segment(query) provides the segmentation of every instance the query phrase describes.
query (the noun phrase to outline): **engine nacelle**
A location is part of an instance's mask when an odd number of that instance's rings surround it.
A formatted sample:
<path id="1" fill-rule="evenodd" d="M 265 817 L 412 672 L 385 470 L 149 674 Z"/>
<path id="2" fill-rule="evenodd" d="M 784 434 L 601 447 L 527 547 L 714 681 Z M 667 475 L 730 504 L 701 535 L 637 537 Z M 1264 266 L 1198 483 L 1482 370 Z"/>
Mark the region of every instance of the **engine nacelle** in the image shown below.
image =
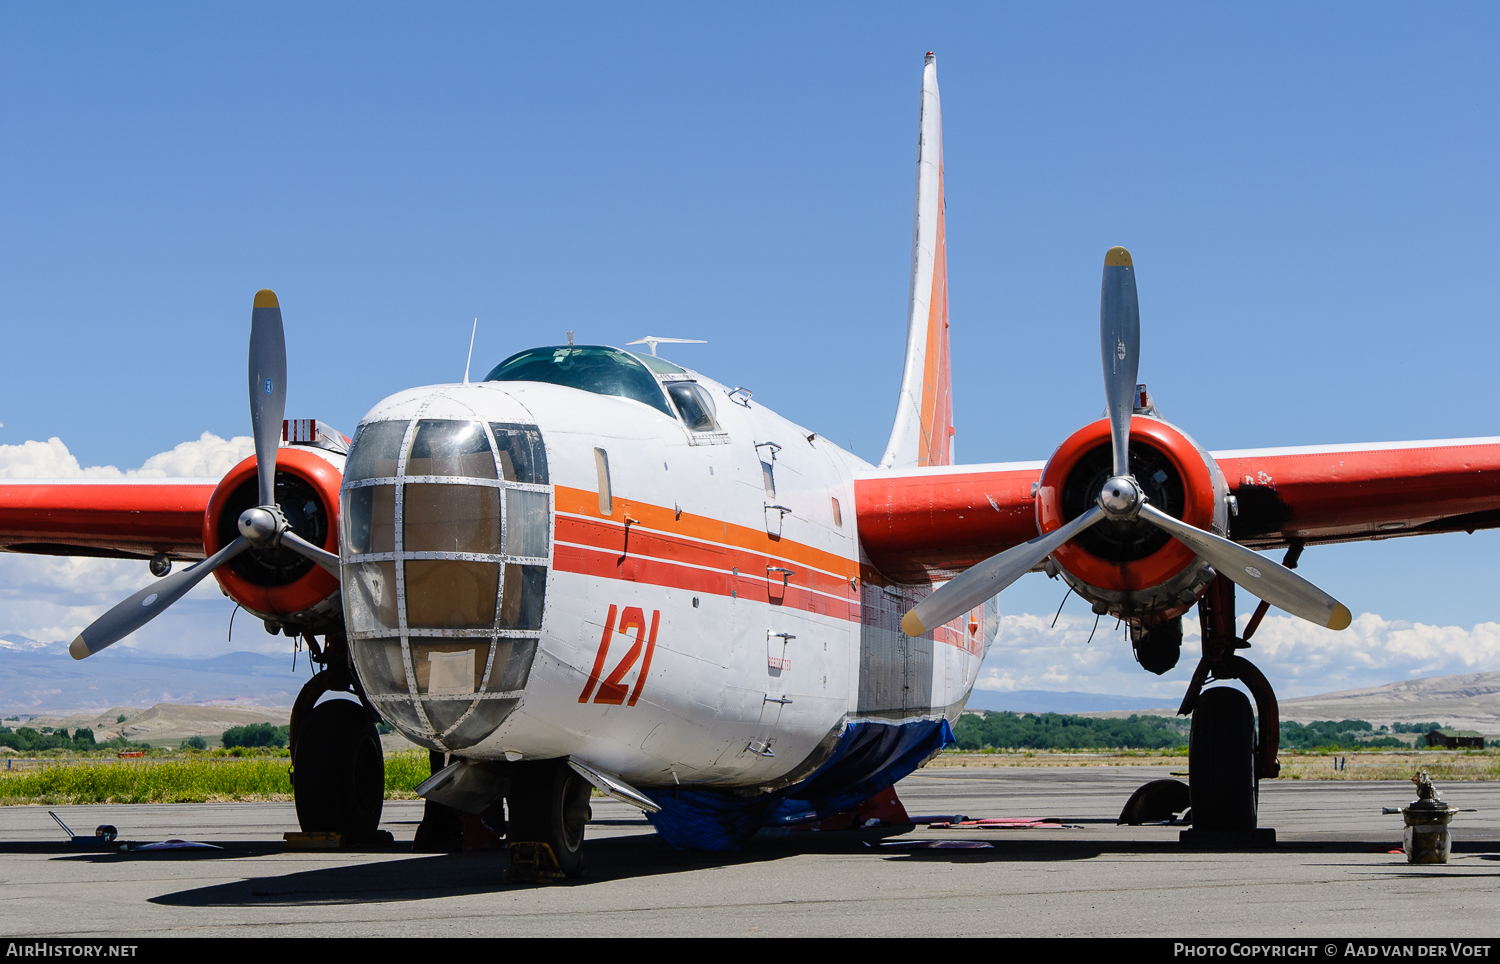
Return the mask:
<path id="1" fill-rule="evenodd" d="M 1105 519 L 1060 547 L 1052 554 L 1068 584 L 1099 611 L 1106 611 L 1136 626 L 1149 626 L 1187 612 L 1216 574 L 1188 547 L 1153 525 L 1136 520 L 1118 522 Z M 1227 537 L 1228 487 L 1214 460 L 1192 438 L 1161 419 L 1138 412 L 1130 424 L 1130 470 L 1153 506 L 1196 527 Z M 1038 483 L 1036 506 L 1038 526 L 1046 534 L 1087 511 L 1113 472 L 1110 422 L 1103 418 L 1076 431 L 1053 453 Z"/>
<path id="2" fill-rule="evenodd" d="M 281 547 L 265 550 L 250 548 L 213 572 L 224 591 L 247 611 L 291 635 L 304 631 L 319 633 L 343 625 L 339 582 L 319 565 L 292 551 Z M 337 555 L 339 491 L 342 479 L 340 468 L 316 449 L 288 445 L 276 451 L 276 498 L 294 532 L 314 545 Z M 256 457 L 251 456 L 234 467 L 222 480 L 210 500 L 204 521 L 203 542 L 209 556 L 239 536 L 238 519 L 242 512 L 259 504 Z"/>

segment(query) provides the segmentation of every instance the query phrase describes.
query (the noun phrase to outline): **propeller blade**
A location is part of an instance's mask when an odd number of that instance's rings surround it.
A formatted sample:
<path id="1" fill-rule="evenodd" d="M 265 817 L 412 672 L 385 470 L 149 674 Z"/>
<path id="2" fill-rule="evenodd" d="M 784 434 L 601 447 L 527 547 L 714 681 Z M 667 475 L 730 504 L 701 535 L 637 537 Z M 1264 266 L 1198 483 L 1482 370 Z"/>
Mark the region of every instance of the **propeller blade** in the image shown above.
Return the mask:
<path id="1" fill-rule="evenodd" d="M 276 455 L 282 433 L 285 406 L 286 356 L 282 318 L 277 297 L 271 289 L 261 289 L 255 296 L 252 314 L 252 328 L 249 345 L 249 394 L 253 433 L 256 449 L 260 506 L 275 505 L 274 483 Z"/>
<path id="2" fill-rule="evenodd" d="M 1110 248 L 1106 255 L 1101 288 L 1100 327 L 1101 349 L 1108 415 L 1110 419 L 1113 451 L 1113 476 L 1129 476 L 1129 431 L 1137 383 L 1139 355 L 1139 308 L 1131 255 L 1124 247 Z"/>
<path id="3" fill-rule="evenodd" d="M 333 575 L 336 579 L 340 579 L 340 557 L 316 546 L 297 535 L 294 531 L 287 529 L 280 534 L 280 545 L 290 549 L 317 563 Z"/>
<path id="4" fill-rule="evenodd" d="M 249 548 L 251 543 L 241 536 L 207 559 L 179 572 L 166 576 L 134 594 L 111 609 L 89 626 L 70 644 L 69 653 L 75 659 L 81 660 L 109 646 L 145 625 L 190 590 L 217 567 Z"/>
<path id="5" fill-rule="evenodd" d="M 907 613 L 902 619 L 902 630 L 909 636 L 918 636 L 969 611 L 1004 590 L 1067 541 L 1104 518 L 1104 511 L 1096 505 L 1060 528 L 994 556 L 970 568 L 937 590 Z"/>
<path id="6" fill-rule="evenodd" d="M 1219 572 L 1253 595 L 1287 612 L 1333 630 L 1344 630 L 1352 621 L 1351 613 L 1343 604 L 1310 582 L 1283 566 L 1229 540 L 1187 524 L 1146 503 L 1140 510 L 1141 517 L 1154 524 L 1193 549 Z"/>

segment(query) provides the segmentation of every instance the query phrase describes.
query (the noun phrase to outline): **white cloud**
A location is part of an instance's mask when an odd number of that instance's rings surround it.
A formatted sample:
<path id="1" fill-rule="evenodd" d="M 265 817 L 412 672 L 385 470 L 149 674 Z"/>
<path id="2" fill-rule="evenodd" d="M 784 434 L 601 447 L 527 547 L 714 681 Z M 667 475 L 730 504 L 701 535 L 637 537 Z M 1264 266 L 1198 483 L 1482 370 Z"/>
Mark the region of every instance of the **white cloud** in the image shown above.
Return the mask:
<path id="1" fill-rule="evenodd" d="M 1437 626 L 1386 619 L 1370 612 L 1358 616 L 1347 630 L 1335 632 L 1289 616 L 1267 617 L 1253 636 L 1250 656 L 1259 664 L 1274 668 L 1290 689 L 1294 688 L 1304 695 L 1369 686 L 1412 678 L 1500 669 L 1500 623 L 1484 622 L 1467 629 L 1459 626 Z"/>
<path id="2" fill-rule="evenodd" d="M 197 440 L 181 443 L 168 452 L 160 453 L 146 460 L 141 468 L 127 473 L 130 477 L 178 477 L 221 478 L 234 466 L 255 453 L 253 436 L 241 436 L 226 440 L 205 431 Z"/>
<path id="3" fill-rule="evenodd" d="M 71 641 L 89 623 L 152 579 L 143 561 L 0 553 L 0 632 L 13 632 L 42 642 Z M 209 432 L 148 459 L 140 467 L 123 471 L 114 466 L 82 466 L 59 438 L 0 446 L 0 478 L 218 478 L 254 451 L 253 438 L 246 436 L 226 440 Z M 117 645 L 161 654 L 206 655 L 243 650 L 282 652 L 290 647 L 290 641 L 265 634 L 256 620 L 242 616 L 234 621 L 237 634 L 232 645 L 225 641 L 233 603 L 224 597 L 215 580 L 207 578 L 162 616 Z"/>
<path id="4" fill-rule="evenodd" d="M 1279 695 L 1286 698 L 1379 685 L 1410 678 L 1500 670 L 1500 624 L 1485 621 L 1470 628 L 1407 623 L 1365 612 L 1346 630 L 1337 633 L 1290 616 L 1268 616 L 1253 635 L 1251 648 L 1242 653 L 1262 669 Z M 1195 614 L 1185 618 L 1183 651 L 1177 667 L 1161 678 L 1145 672 L 1135 663 L 1128 639 L 1112 618 L 1102 619 L 1091 644 L 1087 640 L 1095 622 L 1092 616 L 1062 616 L 1052 629 L 1051 616 L 1019 615 L 1002 616 L 1002 628 L 981 669 L 976 688 L 1006 692 L 1031 689 L 1139 696 L 1154 702 L 1175 703 L 1181 696 L 1201 651 Z M 1242 631 L 1250 616 L 1247 612 L 1238 619 Z"/>
<path id="5" fill-rule="evenodd" d="M 42 556 L 0 552 L 0 632 L 13 632 L 42 642 L 71 641 L 78 633 L 112 606 L 153 580 L 144 561 Z M 292 641 L 267 635 L 258 620 L 241 612 L 235 619 L 233 644 L 226 639 L 234 603 L 223 596 L 216 580 L 205 579 L 165 613 L 116 645 L 157 654 L 205 656 L 237 651 L 287 652 Z"/>
<path id="6" fill-rule="evenodd" d="M 0 445 L 0 478 L 116 478 L 125 475 L 118 468 L 111 466 L 82 467 L 59 438 L 54 437 L 46 442 L 27 441 L 17 445 Z"/>
<path id="7" fill-rule="evenodd" d="M 1162 703 L 1178 701 L 1190 675 L 1197 647 L 1196 637 L 1185 641 L 1183 658 L 1176 669 L 1163 678 L 1148 674 L 1135 663 L 1123 626 L 1117 629 L 1114 618 L 1101 618 L 1096 629 L 1094 616 L 1061 615 L 1053 627 L 1051 615 L 1018 614 L 1002 616 L 1001 630 L 985 661 L 976 682 L 976 689 L 1001 691 L 1030 690 L 1070 691 L 1141 696 L 1146 702 Z"/>
<path id="8" fill-rule="evenodd" d="M 83 467 L 58 436 L 43 442 L 30 440 L 17 445 L 0 445 L 0 478 L 25 479 L 68 478 L 162 478 L 167 477 L 220 478 L 240 461 L 254 453 L 253 437 L 243 436 L 226 440 L 205 431 L 197 440 L 181 443 L 169 451 L 152 456 L 140 468 L 123 471 L 112 465 Z"/>

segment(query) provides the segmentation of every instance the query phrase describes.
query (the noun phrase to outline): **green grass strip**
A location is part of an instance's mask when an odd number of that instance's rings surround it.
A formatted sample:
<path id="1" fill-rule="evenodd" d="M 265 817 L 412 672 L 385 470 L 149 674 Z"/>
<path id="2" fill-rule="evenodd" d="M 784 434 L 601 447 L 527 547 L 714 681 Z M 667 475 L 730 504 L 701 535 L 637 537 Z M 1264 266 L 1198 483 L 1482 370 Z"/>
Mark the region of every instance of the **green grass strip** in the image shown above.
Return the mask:
<path id="1" fill-rule="evenodd" d="M 284 761 L 247 759 L 221 763 L 191 762 L 79 764 L 65 763 L 19 772 L 0 781 L 0 799 L 5 802 L 136 803 L 183 803 L 292 794 L 287 765 Z"/>
<path id="2" fill-rule="evenodd" d="M 393 792 L 410 794 L 431 775 L 428 751 L 422 750 L 408 750 L 395 753 L 385 759 L 385 780 L 387 799 Z"/>
<path id="3" fill-rule="evenodd" d="M 0 804 L 37 803 L 181 803 L 289 797 L 292 793 L 288 760 L 247 758 L 200 761 L 89 763 L 67 762 L 7 773 L 0 770 Z M 427 753 L 407 751 L 388 757 L 385 765 L 386 795 L 409 794 L 430 774 Z"/>

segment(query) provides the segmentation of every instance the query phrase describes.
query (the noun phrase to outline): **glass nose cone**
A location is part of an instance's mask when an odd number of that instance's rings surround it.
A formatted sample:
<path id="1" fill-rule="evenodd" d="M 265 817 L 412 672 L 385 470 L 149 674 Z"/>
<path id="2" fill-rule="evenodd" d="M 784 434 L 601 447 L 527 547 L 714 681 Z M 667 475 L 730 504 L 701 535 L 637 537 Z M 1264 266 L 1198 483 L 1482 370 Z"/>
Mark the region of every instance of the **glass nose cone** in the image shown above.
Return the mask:
<path id="1" fill-rule="evenodd" d="M 356 667 L 369 698 L 384 717 L 416 743 L 444 751 L 474 746 L 501 725 L 522 696 L 540 636 L 550 547 L 552 492 L 541 434 L 535 425 L 444 419 L 400 419 L 362 424 L 351 446 L 341 496 L 344 619 Z"/>

